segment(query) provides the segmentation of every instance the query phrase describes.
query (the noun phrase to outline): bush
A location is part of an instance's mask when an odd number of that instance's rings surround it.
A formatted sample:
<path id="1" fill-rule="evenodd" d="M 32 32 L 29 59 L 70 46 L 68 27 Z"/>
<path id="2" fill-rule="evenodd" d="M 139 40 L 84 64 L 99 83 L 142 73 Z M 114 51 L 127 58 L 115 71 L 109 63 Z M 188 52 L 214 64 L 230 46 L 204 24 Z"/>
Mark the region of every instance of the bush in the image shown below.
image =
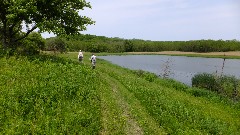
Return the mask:
<path id="1" fill-rule="evenodd" d="M 196 74 L 192 79 L 192 85 L 193 87 L 204 88 L 213 91 L 217 92 L 220 94 L 236 100 L 239 100 L 240 98 L 240 80 L 233 76 L 225 76 L 227 75 L 221 76 L 216 76 L 212 74 L 204 73 L 200 73 L 202 74 Z"/>
<path id="2" fill-rule="evenodd" d="M 45 46 L 45 39 L 42 38 L 41 34 L 36 32 L 32 32 L 32 33 L 27 36 L 29 37 L 27 37 L 17 44 L 20 44 L 17 46 L 19 46 L 16 51 L 17 54 L 20 55 L 35 55 L 40 53 L 40 50 L 43 50 Z"/>
<path id="3" fill-rule="evenodd" d="M 201 74 L 196 74 L 192 79 L 192 86 L 195 87 L 204 88 L 215 91 L 219 91 L 216 89 L 218 88 L 218 84 L 214 75 L 212 74 L 203 73 Z"/>
<path id="4" fill-rule="evenodd" d="M 67 44 L 64 39 L 57 37 L 53 37 L 55 38 L 51 38 L 47 39 L 46 44 L 46 50 L 49 51 L 54 51 L 54 53 L 58 52 L 63 53 L 63 52 L 67 52 Z"/>
<path id="5" fill-rule="evenodd" d="M 236 99 L 234 98 L 240 99 L 240 81 L 233 76 L 222 76 L 222 77 L 217 79 L 219 79 L 220 86 L 221 86 L 219 90 L 219 92 L 225 95 L 234 99 Z"/>
<path id="6" fill-rule="evenodd" d="M 158 76 L 152 73 L 147 72 L 142 70 L 137 70 L 133 72 L 139 77 L 141 77 L 150 82 L 153 82 L 157 77 L 158 79 Z"/>

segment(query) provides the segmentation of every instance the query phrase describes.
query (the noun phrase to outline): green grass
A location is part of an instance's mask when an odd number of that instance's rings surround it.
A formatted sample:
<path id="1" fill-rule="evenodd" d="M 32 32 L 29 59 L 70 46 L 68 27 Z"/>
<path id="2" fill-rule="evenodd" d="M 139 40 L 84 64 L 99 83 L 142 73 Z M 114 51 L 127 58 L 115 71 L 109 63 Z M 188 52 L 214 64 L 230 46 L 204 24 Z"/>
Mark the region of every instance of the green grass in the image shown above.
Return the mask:
<path id="1" fill-rule="evenodd" d="M 96 89 L 98 85 L 98 79 L 91 70 L 78 65 L 70 61 L 54 57 L 38 57 L 32 58 L 22 57 L 17 59 L 13 57 L 9 59 L 2 58 L 1 61 L 0 75 L 1 73 L 0 82 L 0 134 L 57 134 L 61 133 L 68 134 L 74 134 L 78 133 L 85 134 L 97 134 L 100 128 L 100 111 L 99 94 Z"/>
<path id="2" fill-rule="evenodd" d="M 110 75 L 116 79 L 124 85 L 134 96 L 141 104 L 147 111 L 153 119 L 155 119 L 157 123 L 165 129 L 165 132 L 172 134 L 205 134 L 209 133 L 214 134 L 220 133 L 225 134 L 239 133 L 239 127 L 240 125 L 238 108 L 236 108 L 232 102 L 232 106 L 228 106 L 227 103 L 216 102 L 210 99 L 202 97 L 196 97 L 184 91 L 191 88 L 183 87 L 179 84 L 173 87 L 174 86 L 159 85 L 162 81 L 157 79 L 153 82 L 146 81 L 146 79 L 138 78 L 129 72 L 125 71 L 121 68 L 116 67 L 112 67 L 107 69 Z"/>
<path id="3" fill-rule="evenodd" d="M 180 83 L 170 80 L 162 80 L 149 73 L 129 70 L 109 63 L 103 60 L 97 59 L 96 69 L 92 71 L 89 59 L 91 53 L 84 53 L 84 59 L 82 64 L 77 62 L 77 53 L 59 54 L 60 57 L 45 56 L 37 57 L 22 57 L 17 59 L 13 57 L 9 59 L 1 58 L 0 73 L 0 134 L 103 134 L 147 134 L 151 135 L 168 134 L 240 134 L 240 104 L 209 91 L 196 88 L 191 88 Z"/>

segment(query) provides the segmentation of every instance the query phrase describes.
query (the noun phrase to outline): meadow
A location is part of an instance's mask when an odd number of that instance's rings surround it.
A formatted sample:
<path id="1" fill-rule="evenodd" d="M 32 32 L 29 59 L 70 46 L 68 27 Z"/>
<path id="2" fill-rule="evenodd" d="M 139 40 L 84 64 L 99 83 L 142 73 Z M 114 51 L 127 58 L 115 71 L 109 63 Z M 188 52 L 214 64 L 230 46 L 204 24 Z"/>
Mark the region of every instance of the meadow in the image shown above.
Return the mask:
<path id="1" fill-rule="evenodd" d="M 0 134 L 105 134 L 135 134 L 139 135 L 144 134 L 154 135 L 165 134 L 234 134 L 240 134 L 240 103 L 219 95 L 210 91 L 198 88 L 192 88 L 172 80 L 162 79 L 153 74 L 141 71 L 135 71 L 119 67 L 103 60 L 97 59 L 96 69 L 92 70 L 89 59 L 91 53 L 84 53 L 84 59 L 82 64 L 77 61 L 77 53 L 67 53 L 55 56 L 47 55 L 43 55 L 31 57 L 20 57 L 0 58 Z"/>

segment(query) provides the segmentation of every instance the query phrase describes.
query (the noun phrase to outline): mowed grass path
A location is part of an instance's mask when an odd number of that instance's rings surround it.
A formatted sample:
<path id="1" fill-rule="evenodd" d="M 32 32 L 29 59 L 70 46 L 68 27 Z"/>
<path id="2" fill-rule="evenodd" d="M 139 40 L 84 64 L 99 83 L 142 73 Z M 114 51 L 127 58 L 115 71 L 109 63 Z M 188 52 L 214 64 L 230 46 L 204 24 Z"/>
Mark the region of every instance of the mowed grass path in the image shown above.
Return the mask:
<path id="1" fill-rule="evenodd" d="M 60 63 L 57 61 L 53 62 L 45 61 L 42 67 L 42 61 L 31 61 L 22 64 L 29 64 L 29 68 L 24 68 L 19 72 L 11 72 L 19 68 L 14 67 L 16 60 L 11 63 L 0 60 L 9 64 L 1 66 L 2 82 L 0 86 L 1 94 L 0 98 L 1 102 L 0 129 L 0 133 L 6 134 L 29 133 L 52 134 L 56 133 L 75 134 L 100 134 L 104 135 L 113 134 L 124 134 L 135 135 L 148 134 L 152 135 L 167 134 L 240 134 L 240 105 L 232 102 L 207 91 L 187 87 L 183 85 L 173 81 L 162 80 L 151 74 L 128 70 L 101 60 L 97 59 L 96 69 L 92 71 L 89 59 L 91 54 L 84 52 L 84 60 L 82 64 L 77 62 L 77 52 L 58 55 L 72 60 Z M 16 80 L 12 83 L 8 79 L 13 79 L 22 72 L 32 74 L 36 73 L 37 79 L 32 75 L 21 75 L 26 78 L 18 83 Z M 21 97 L 24 97 L 24 103 L 19 103 Z M 42 78 L 39 74 L 40 73 L 47 77 Z M 13 101 L 7 102 L 9 96 Z M 34 64 L 35 68 L 28 72 Z M 60 80 L 55 78 L 62 76 Z M 29 85 L 34 82 L 37 85 Z M 9 84 L 6 87 L 5 83 Z M 21 96 L 18 96 L 19 92 Z"/>

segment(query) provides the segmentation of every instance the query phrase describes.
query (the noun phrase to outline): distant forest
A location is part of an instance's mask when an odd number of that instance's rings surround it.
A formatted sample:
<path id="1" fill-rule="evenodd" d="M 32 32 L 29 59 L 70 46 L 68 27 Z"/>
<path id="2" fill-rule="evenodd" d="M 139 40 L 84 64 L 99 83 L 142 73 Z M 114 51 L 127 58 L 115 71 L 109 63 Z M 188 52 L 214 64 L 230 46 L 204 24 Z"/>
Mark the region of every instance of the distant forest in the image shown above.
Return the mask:
<path id="1" fill-rule="evenodd" d="M 81 35 L 68 36 L 67 38 L 54 37 L 46 39 L 46 50 L 51 50 L 51 48 L 52 44 L 58 42 L 56 43 L 62 42 L 63 45 L 65 45 L 68 51 L 77 51 L 81 50 L 91 52 L 109 52 L 113 53 L 126 52 L 149 52 L 170 51 L 174 51 L 197 52 L 217 52 L 236 51 L 240 51 L 240 41 L 234 39 L 232 40 L 210 40 L 212 39 L 205 40 L 201 40 L 179 41 L 155 41 L 136 39 L 124 39 L 116 37 L 112 38 L 110 38 L 103 36 L 99 36 L 86 34 L 86 35 L 81 34 Z"/>

